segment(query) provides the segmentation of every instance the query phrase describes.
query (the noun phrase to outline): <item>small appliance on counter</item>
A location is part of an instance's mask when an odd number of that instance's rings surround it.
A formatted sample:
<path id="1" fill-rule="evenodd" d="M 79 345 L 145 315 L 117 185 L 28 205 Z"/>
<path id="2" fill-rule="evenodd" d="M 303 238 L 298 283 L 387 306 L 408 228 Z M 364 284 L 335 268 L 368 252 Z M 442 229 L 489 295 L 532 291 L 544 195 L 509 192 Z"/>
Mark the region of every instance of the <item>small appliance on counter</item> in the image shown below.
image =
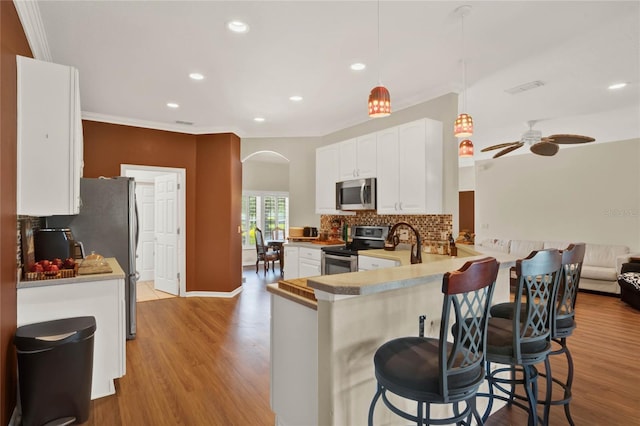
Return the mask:
<path id="1" fill-rule="evenodd" d="M 303 236 L 306 237 L 318 237 L 318 231 L 316 227 L 304 227 L 303 230 Z"/>
<path id="2" fill-rule="evenodd" d="M 69 228 L 43 228 L 34 232 L 34 243 L 35 261 L 45 260 L 75 258 L 76 248 L 77 245 Z"/>

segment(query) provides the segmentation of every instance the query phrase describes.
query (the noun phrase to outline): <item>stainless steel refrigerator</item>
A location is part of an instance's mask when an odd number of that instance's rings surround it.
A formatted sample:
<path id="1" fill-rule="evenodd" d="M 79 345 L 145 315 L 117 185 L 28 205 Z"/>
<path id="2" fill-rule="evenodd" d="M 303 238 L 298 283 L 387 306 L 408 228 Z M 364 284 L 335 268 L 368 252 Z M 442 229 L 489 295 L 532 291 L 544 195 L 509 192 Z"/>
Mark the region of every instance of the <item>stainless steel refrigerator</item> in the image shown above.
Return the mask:
<path id="1" fill-rule="evenodd" d="M 47 227 L 53 227 L 70 228 L 75 240 L 82 243 L 86 254 L 90 254 L 93 251 L 106 257 L 115 257 L 125 274 L 126 320 L 126 331 L 127 339 L 135 339 L 136 331 L 136 283 L 137 279 L 136 262 L 136 249 L 138 238 L 138 220 L 135 193 L 135 182 L 133 178 L 123 177 L 113 178 L 81 178 L 80 191 L 81 202 L 79 214 L 70 216 L 51 216 L 44 219 Z"/>

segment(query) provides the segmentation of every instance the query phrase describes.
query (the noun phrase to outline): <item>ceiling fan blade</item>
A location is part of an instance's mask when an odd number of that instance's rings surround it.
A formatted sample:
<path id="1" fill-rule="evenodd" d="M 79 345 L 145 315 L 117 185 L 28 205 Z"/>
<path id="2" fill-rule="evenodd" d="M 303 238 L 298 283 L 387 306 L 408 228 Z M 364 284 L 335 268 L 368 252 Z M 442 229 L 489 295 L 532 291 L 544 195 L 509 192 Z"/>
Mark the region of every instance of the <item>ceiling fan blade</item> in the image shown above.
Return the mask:
<path id="1" fill-rule="evenodd" d="M 548 142 L 539 142 L 532 145 L 529 149 L 535 154 L 545 156 L 553 156 L 558 152 L 559 148 L 555 143 Z"/>
<path id="2" fill-rule="evenodd" d="M 579 135 L 565 134 L 555 134 L 557 135 L 552 135 L 547 138 L 551 139 L 555 144 L 575 144 L 586 143 L 595 141 L 595 139 L 591 137 Z"/>
<path id="3" fill-rule="evenodd" d="M 490 146 L 485 148 L 480 151 L 482 152 L 486 152 L 491 150 L 503 148 L 514 145 L 515 145 L 521 142 L 517 141 L 516 142 L 504 143 Z"/>
<path id="4" fill-rule="evenodd" d="M 500 157 L 517 149 L 523 146 L 525 144 L 522 142 L 521 142 L 516 143 L 516 144 L 505 149 L 504 149 L 493 156 L 494 159 Z"/>

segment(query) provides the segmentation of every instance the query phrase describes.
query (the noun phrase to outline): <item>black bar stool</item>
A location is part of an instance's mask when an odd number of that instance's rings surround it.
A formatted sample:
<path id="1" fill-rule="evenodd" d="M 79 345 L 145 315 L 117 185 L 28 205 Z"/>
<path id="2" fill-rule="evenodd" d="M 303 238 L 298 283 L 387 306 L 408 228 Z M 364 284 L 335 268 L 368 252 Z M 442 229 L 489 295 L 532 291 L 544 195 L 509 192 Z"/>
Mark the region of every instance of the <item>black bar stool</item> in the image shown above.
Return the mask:
<path id="1" fill-rule="evenodd" d="M 545 373 L 540 375 L 546 378 L 546 395 L 544 400 L 539 400 L 538 404 L 544 405 L 544 412 L 543 419 L 545 425 L 549 423 L 550 406 L 555 405 L 563 405 L 567 419 L 570 425 L 574 425 L 570 412 L 569 404 L 571 400 L 571 390 L 573 379 L 573 360 L 565 339 L 571 335 L 576 326 L 575 319 L 575 309 L 577 294 L 585 251 L 585 243 L 570 244 L 562 253 L 562 266 L 563 272 L 560 279 L 559 288 L 552 323 L 552 341 L 559 345 L 559 349 L 550 351 L 545 361 Z M 553 378 L 551 371 L 550 356 L 564 354 L 567 360 L 567 375 L 566 380 L 562 381 L 557 378 Z M 490 308 L 491 317 L 513 318 L 514 303 L 501 303 Z M 553 383 L 558 384 L 563 390 L 563 398 L 558 400 L 553 400 Z"/>
<path id="2" fill-rule="evenodd" d="M 476 393 L 485 376 L 483 367 L 486 342 L 486 331 L 489 309 L 497 275 L 498 263 L 493 257 L 466 263 L 459 271 L 448 272 L 444 275 L 442 289 L 444 296 L 439 339 L 424 337 L 421 328 L 420 336 L 399 338 L 388 342 L 381 346 L 374 355 L 375 375 L 377 382 L 377 390 L 370 405 L 368 423 L 373 426 L 374 408 L 380 396 L 388 408 L 396 414 L 419 425 L 462 423 L 470 424 L 472 417 L 482 424 L 475 402 Z M 388 399 L 387 392 L 417 402 L 416 415 L 401 410 Z M 453 417 L 431 419 L 430 404 L 453 404 Z M 449 330 L 453 332 L 453 342 L 447 341 Z M 464 410 L 460 411 L 460 402 L 465 402 Z"/>
<path id="3" fill-rule="evenodd" d="M 487 419 L 490 413 L 495 399 L 502 400 L 523 409 L 529 413 L 528 424 L 534 426 L 538 424 L 537 405 L 537 372 L 535 364 L 545 361 L 551 349 L 551 324 L 562 267 L 562 257 L 558 249 L 533 251 L 527 258 L 518 260 L 516 264 L 517 284 L 515 294 L 524 297 L 524 303 L 513 303 L 512 318 L 490 317 L 487 330 L 486 377 L 489 387 L 489 393 L 477 394 L 489 398 L 487 409 L 483 415 L 483 421 Z M 526 398 L 526 404 L 518 401 L 514 390 L 517 385 L 523 385 Z M 492 370 L 491 363 L 507 365 Z M 496 394 L 494 387 L 501 392 Z"/>

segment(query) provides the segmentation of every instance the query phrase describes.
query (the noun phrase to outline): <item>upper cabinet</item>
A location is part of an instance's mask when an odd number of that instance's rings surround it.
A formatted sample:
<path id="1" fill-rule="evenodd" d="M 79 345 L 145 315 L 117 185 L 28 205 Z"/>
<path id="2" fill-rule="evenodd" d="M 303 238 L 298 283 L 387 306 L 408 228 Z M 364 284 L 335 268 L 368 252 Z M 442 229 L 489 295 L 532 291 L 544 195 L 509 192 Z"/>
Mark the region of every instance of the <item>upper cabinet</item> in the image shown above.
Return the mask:
<path id="1" fill-rule="evenodd" d="M 443 182 L 443 170 L 442 123 L 434 120 L 422 119 L 378 132 L 377 145 L 378 160 L 377 187 L 378 214 L 442 214 Z"/>
<path id="2" fill-rule="evenodd" d="M 316 153 L 316 214 L 333 214 L 340 213 L 336 209 L 336 202 L 335 187 L 338 180 L 339 168 L 339 148 L 337 144 L 317 148 Z"/>
<path id="3" fill-rule="evenodd" d="M 377 157 L 377 150 L 376 133 L 373 133 L 339 143 L 339 180 L 342 181 L 353 179 L 376 177 Z"/>
<path id="4" fill-rule="evenodd" d="M 79 210 L 79 187 L 82 174 L 82 153 L 83 145 L 78 72 L 75 68 L 29 58 L 17 56 L 17 198 L 17 213 L 21 215 L 41 216 L 77 214 Z"/>

